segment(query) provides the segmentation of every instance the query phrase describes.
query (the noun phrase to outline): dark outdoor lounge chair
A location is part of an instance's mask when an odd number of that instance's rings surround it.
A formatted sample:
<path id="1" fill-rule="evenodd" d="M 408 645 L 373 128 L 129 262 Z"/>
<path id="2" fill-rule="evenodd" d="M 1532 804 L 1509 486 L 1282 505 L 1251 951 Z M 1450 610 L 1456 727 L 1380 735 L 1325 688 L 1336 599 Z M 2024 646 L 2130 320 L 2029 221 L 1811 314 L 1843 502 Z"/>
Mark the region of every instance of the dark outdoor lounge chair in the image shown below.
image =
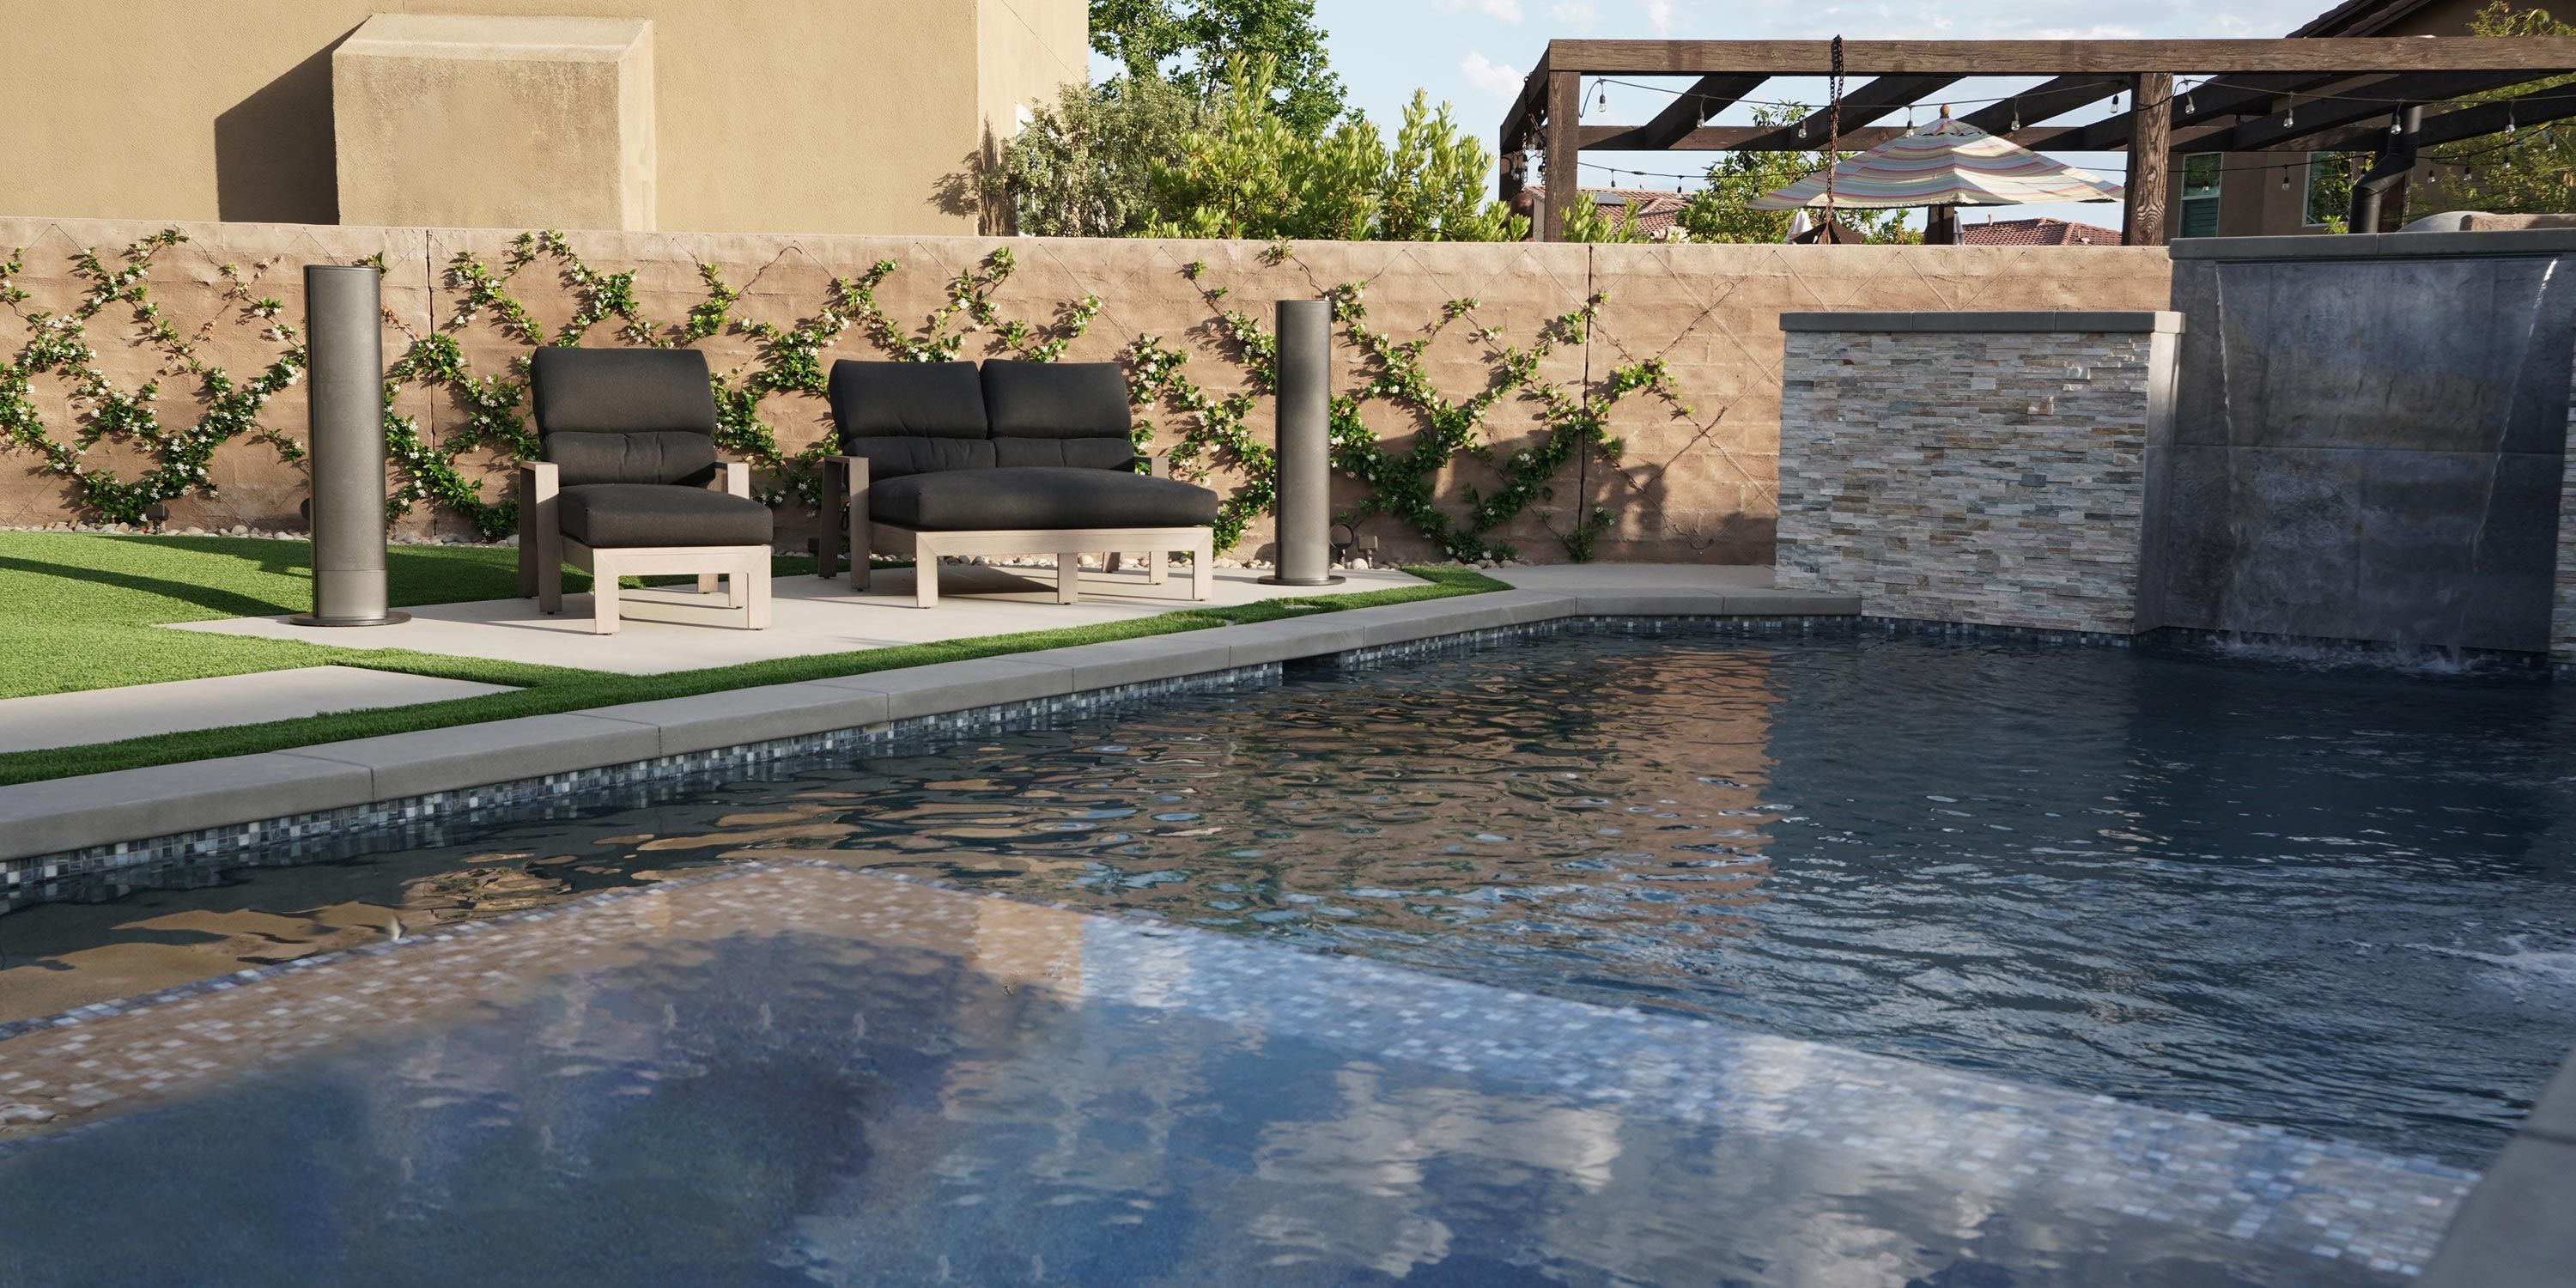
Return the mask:
<path id="1" fill-rule="evenodd" d="M 843 531 L 850 537 L 852 586 L 865 588 L 871 552 L 913 555 L 917 605 L 936 605 L 938 558 L 947 555 L 1054 554 L 1058 561 L 1058 602 L 1077 602 L 1080 554 L 1144 552 L 1150 584 L 1164 583 L 1167 552 L 1192 555 L 1192 599 L 1210 599 L 1213 587 L 1213 530 L 1220 498 L 1211 490 L 1168 478 L 1164 459 L 1149 457 L 1150 474 L 1138 474 L 1126 380 L 1118 364 L 1008 361 L 921 363 L 842 360 L 831 370 L 828 393 L 843 456 L 826 459 L 819 576 L 834 575 Z"/>
<path id="2" fill-rule="evenodd" d="M 523 465 L 520 476 L 520 594 L 537 597 L 544 612 L 561 612 L 562 564 L 569 562 L 593 575 L 595 631 L 614 634 L 619 622 L 618 578 L 627 575 L 696 574 L 699 594 L 713 594 L 717 577 L 726 578 L 727 607 L 742 610 L 749 629 L 765 629 L 770 621 L 773 513 L 749 495 L 748 466 L 718 461 L 715 442 L 716 416 L 704 354 L 693 350 L 617 350 L 544 347 L 532 357 L 531 389 L 543 460 Z"/>

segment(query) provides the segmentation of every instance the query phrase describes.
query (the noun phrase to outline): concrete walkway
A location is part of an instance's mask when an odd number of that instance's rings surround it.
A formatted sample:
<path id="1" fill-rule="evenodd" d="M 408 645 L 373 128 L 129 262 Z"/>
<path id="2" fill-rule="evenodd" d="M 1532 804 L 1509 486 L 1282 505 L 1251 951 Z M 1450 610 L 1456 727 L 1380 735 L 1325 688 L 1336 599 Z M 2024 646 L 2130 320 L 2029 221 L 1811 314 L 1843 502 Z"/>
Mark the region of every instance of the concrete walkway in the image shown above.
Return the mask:
<path id="1" fill-rule="evenodd" d="M 1344 585 L 1315 589 L 1261 585 L 1262 571 L 1218 569 L 1213 599 L 1203 606 L 1191 600 L 1185 571 L 1159 586 L 1147 585 L 1142 571 L 1086 572 L 1078 604 L 1056 604 L 1052 570 L 953 565 L 943 569 L 940 604 L 926 611 L 913 606 L 911 569 L 879 571 L 866 595 L 853 595 L 845 578 L 781 577 L 774 582 L 773 625 L 763 632 L 740 629 L 740 611 L 725 609 L 721 595 L 699 596 L 685 586 L 623 592 L 624 623 L 614 636 L 592 634 L 590 595 L 567 594 L 560 615 L 542 615 L 533 600 L 507 599 L 409 608 L 411 622 L 359 630 L 300 627 L 283 618 L 236 618 L 176 625 L 176 629 L 364 648 L 400 648 L 447 655 L 645 675 L 769 660 L 1063 628 L 1144 617 L 1204 606 L 1229 606 L 1288 596 L 1351 593 L 1424 584 L 1399 570 L 1353 571 Z"/>
<path id="2" fill-rule="evenodd" d="M 511 691 L 505 686 L 344 666 L 321 666 L 0 700 L 0 753 L 47 749 L 365 709 L 397 707 Z"/>

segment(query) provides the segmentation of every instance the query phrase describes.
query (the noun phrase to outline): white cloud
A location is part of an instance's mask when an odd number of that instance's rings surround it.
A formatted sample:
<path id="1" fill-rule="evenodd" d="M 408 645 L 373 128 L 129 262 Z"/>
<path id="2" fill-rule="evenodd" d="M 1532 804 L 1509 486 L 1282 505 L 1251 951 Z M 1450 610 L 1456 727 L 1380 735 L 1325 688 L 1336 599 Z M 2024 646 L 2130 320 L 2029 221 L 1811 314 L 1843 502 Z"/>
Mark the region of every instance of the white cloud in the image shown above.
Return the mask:
<path id="1" fill-rule="evenodd" d="M 1494 63 L 1480 52 L 1471 50 L 1460 63 L 1460 71 L 1473 86 L 1495 98 L 1509 100 L 1518 94 L 1525 81 L 1524 74 L 1519 69 Z"/>
<path id="2" fill-rule="evenodd" d="M 1521 22 L 1523 15 L 1519 0 L 1434 0 L 1434 8 L 1443 13 L 1453 13 L 1471 7 L 1494 19 L 1513 24 Z"/>
<path id="3" fill-rule="evenodd" d="M 1597 25 L 1600 19 L 1599 10 L 1593 0 L 1556 0 L 1549 11 L 1552 18 L 1561 24 L 1588 28 Z"/>
<path id="4" fill-rule="evenodd" d="M 1658 35 L 1669 35 L 1672 30 L 1676 12 L 1673 0 L 1642 0 L 1646 20 Z"/>

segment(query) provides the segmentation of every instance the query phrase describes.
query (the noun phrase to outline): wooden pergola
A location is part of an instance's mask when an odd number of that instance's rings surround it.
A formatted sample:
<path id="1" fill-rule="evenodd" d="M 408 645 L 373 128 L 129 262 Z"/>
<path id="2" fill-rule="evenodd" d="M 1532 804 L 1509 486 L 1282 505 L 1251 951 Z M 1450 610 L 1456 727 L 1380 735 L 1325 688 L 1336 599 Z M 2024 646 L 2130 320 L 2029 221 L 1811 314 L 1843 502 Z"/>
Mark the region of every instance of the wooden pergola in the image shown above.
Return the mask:
<path id="1" fill-rule="evenodd" d="M 1937 96 L 1967 77 L 2045 77 L 2013 97 L 1976 108 L 1959 119 L 2034 150 L 2127 152 L 2124 244 L 2163 244 L 2168 158 L 2175 153 L 2294 151 L 2363 152 L 2379 158 L 2355 194 L 2355 214 L 2414 165 L 2418 150 L 2576 115 L 2576 83 L 2463 106 L 2458 100 L 2576 73 L 2576 38 L 2396 38 L 1961 41 L 1841 41 L 1841 75 L 1859 79 L 1839 100 L 1840 147 L 1870 148 L 1903 132 L 1873 123 Z M 1827 146 L 1828 110 L 1822 107 L 1798 124 L 1768 128 L 1705 123 L 1776 78 L 1834 75 L 1833 41 L 1554 40 L 1529 76 L 1500 130 L 1500 195 L 1510 203 L 1524 187 L 1529 152 L 1540 150 L 1551 192 L 1578 190 L 1581 151 L 1820 151 Z M 1584 77 L 1696 77 L 1650 120 L 1639 124 L 1587 124 L 1579 121 Z M 2129 95 L 2129 108 L 2107 119 L 2071 126 L 2043 122 L 2118 95 Z M 1537 236 L 1562 240 L 1564 201 L 1548 200 Z M 2176 75 L 2204 78 L 2177 102 Z"/>

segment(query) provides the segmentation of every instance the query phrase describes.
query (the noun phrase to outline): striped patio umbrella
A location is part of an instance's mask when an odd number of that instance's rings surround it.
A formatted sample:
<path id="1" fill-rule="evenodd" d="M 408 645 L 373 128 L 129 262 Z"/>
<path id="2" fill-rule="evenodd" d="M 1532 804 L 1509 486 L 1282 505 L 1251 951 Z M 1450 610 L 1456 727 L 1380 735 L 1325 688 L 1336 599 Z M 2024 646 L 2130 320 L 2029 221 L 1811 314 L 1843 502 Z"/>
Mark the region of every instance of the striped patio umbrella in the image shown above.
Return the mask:
<path id="1" fill-rule="evenodd" d="M 1935 123 L 1842 160 L 1833 169 L 1833 205 L 1845 208 L 1891 208 L 1953 205 L 1988 206 L 2119 200 L 2122 186 L 2050 159 L 1943 114 Z M 1820 171 L 1748 203 L 1754 209 L 1784 210 L 1827 205 L 1825 175 Z"/>

